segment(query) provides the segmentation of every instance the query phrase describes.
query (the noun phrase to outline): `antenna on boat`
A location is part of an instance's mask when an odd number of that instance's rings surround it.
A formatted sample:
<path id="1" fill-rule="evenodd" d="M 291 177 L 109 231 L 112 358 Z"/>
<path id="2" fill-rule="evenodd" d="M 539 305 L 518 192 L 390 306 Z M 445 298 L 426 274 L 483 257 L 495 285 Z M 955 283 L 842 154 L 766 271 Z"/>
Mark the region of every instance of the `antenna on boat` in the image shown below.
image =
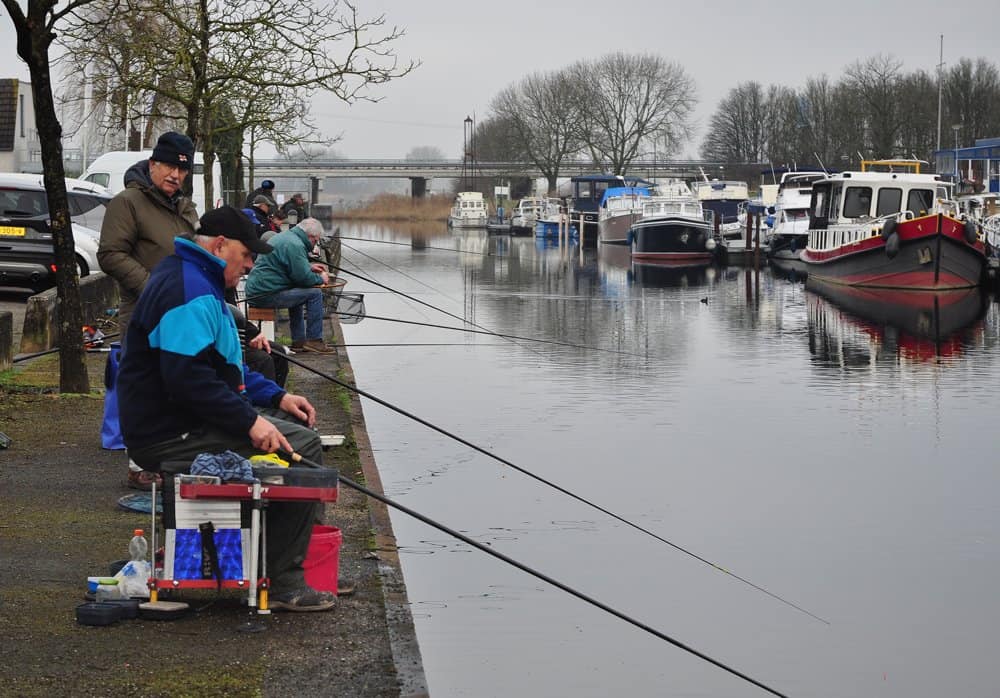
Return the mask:
<path id="1" fill-rule="evenodd" d="M 825 165 L 819 155 L 814 150 L 814 155 L 817 161 L 820 165 L 824 173 L 825 174 L 829 175 L 829 173 Z"/>
<path id="2" fill-rule="evenodd" d="M 698 168 L 705 182 L 709 182 L 710 181 L 703 169 L 701 165 Z"/>
<path id="3" fill-rule="evenodd" d="M 775 172 L 773 162 L 769 162 L 771 174 L 772 174 L 772 181 L 773 185 L 778 183 L 777 181 Z"/>

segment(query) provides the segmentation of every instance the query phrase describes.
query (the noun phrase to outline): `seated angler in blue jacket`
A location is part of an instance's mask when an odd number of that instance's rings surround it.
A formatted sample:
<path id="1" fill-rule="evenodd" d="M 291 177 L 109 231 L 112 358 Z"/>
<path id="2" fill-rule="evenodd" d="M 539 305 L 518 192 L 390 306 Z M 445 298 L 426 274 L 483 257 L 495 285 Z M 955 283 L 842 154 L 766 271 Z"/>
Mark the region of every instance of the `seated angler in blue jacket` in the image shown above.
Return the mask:
<path id="1" fill-rule="evenodd" d="M 227 206 L 203 214 L 197 234 L 175 238 L 174 252 L 155 267 L 137 303 L 127 333 L 128 350 L 121 363 L 117 386 L 123 436 L 131 458 L 143 469 L 158 472 L 166 461 L 190 462 L 201 453 L 216 454 L 231 450 L 245 456 L 282 450 L 295 451 L 319 463 L 323 453 L 318 435 L 311 429 L 317 414 L 307 399 L 291 393 L 244 366 L 238 329 L 224 298 L 225 288 L 235 288 L 238 280 L 254 266 L 254 253 L 265 256 L 272 248 L 260 241 L 252 222 L 240 211 Z M 308 502 L 271 502 L 267 510 L 266 542 L 267 568 L 272 581 L 271 606 L 276 610 L 312 611 L 332 609 L 337 598 L 332 593 L 313 590 L 306 584 L 302 567 L 314 522 L 321 518 L 323 504 Z"/>
<path id="2" fill-rule="evenodd" d="M 247 278 L 245 289 L 249 304 L 256 307 L 288 308 L 292 349 L 299 351 L 327 354 L 335 352 L 323 340 L 323 291 L 315 286 L 329 284 L 329 275 L 322 264 L 310 262 L 308 254 L 320 241 L 323 231 L 322 224 L 314 218 L 306 218 L 294 227 L 269 239 L 268 243 L 274 248 L 274 252 L 259 259 Z"/>

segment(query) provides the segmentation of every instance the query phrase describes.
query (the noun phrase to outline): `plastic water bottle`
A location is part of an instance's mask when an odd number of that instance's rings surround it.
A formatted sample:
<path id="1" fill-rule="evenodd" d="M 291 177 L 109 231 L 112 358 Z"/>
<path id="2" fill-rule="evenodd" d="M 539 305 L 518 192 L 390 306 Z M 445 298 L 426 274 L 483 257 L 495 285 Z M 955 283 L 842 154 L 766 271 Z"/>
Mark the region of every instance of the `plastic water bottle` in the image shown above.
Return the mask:
<path id="1" fill-rule="evenodd" d="M 148 544 L 145 538 L 143 529 L 135 529 L 133 537 L 129 543 L 128 548 L 131 561 L 146 561 L 148 550 Z"/>

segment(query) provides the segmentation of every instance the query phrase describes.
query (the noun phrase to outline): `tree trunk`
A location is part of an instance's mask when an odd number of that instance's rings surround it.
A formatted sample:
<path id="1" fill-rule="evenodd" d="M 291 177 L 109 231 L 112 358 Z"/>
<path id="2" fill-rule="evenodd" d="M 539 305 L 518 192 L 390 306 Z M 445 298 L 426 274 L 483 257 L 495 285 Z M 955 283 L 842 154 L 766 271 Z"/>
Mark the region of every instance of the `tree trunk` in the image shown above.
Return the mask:
<path id="1" fill-rule="evenodd" d="M 89 383 L 82 340 L 83 321 L 74 243 L 68 208 L 61 138 L 62 132 L 56 113 L 52 94 L 46 29 L 44 25 L 31 27 L 31 58 L 27 61 L 32 82 L 36 127 L 40 142 L 45 185 L 50 215 L 57 271 L 60 365 L 60 391 L 64 393 L 89 393 Z"/>

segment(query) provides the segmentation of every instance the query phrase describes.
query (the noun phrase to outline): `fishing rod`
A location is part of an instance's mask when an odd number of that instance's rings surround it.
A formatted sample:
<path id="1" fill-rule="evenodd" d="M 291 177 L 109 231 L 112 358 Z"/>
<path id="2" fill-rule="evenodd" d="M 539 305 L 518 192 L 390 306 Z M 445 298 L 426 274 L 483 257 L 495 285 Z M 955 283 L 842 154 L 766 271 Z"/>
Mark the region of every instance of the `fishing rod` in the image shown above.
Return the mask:
<path id="1" fill-rule="evenodd" d="M 483 334 L 495 337 L 562 346 L 570 348 L 580 349 L 645 358 L 649 358 L 646 355 L 627 351 L 608 349 L 553 340 L 540 339 L 489 331 L 450 326 L 364 314 L 344 312 L 338 312 L 337 314 L 344 317 L 355 317 L 365 319 L 379 320 L 407 324 L 478 334 Z"/>
<path id="2" fill-rule="evenodd" d="M 426 249 L 446 251 L 462 254 L 467 254 L 480 256 L 505 257 L 505 255 L 499 255 L 489 252 L 478 252 L 449 248 L 430 246 L 426 246 L 414 248 L 412 244 L 392 241 L 387 241 L 356 237 L 340 236 L 340 240 L 353 240 L 385 244 L 390 244 L 394 245 L 405 246 L 411 249 L 422 250 Z"/>
<path id="3" fill-rule="evenodd" d="M 612 607 L 510 557 L 381 494 L 367 488 L 342 475 L 338 475 L 338 480 L 359 492 L 398 510 L 469 545 L 558 588 L 640 629 L 728 672 L 776 696 L 786 696 L 765 684 L 644 623 Z M 312 468 L 323 468 L 323 466 L 294 452 L 279 451 L 280 456 Z"/>
<path id="4" fill-rule="evenodd" d="M 689 556 L 726 574 L 779 601 L 828 625 L 828 621 L 748 580 L 665 538 L 563 487 L 445 429 L 436 425 L 351 384 L 338 379 L 302 361 L 286 355 L 286 360 L 311 372 L 337 385 L 350 390 L 464 445 L 494 460 L 536 480 L 649 536 L 656 539 Z"/>
<path id="5" fill-rule="evenodd" d="M 503 336 L 475 322 L 445 310 L 427 302 L 423 301 L 403 292 L 376 281 L 372 278 L 363 276 L 359 274 L 347 271 L 339 267 L 333 266 L 337 270 L 348 274 L 398 295 L 406 299 L 423 305 L 462 322 L 499 337 Z M 374 260 L 401 274 L 389 265 L 378 260 Z M 441 293 L 427 284 L 422 284 L 439 293 Z M 525 347 L 534 353 L 538 354 L 539 352 L 533 349 Z M 515 340 L 507 339 L 511 341 L 516 344 Z M 454 299 L 448 299 L 454 301 Z"/>
<path id="6" fill-rule="evenodd" d="M 16 363 L 27 360 L 59 352 L 61 348 L 58 346 L 46 350 L 18 356 L 12 359 L 12 363 Z M 111 350 L 108 348 L 95 348 L 84 349 L 88 353 L 104 353 Z M 109 339 L 117 337 L 119 333 L 112 333 L 101 336 L 101 340 Z"/>

